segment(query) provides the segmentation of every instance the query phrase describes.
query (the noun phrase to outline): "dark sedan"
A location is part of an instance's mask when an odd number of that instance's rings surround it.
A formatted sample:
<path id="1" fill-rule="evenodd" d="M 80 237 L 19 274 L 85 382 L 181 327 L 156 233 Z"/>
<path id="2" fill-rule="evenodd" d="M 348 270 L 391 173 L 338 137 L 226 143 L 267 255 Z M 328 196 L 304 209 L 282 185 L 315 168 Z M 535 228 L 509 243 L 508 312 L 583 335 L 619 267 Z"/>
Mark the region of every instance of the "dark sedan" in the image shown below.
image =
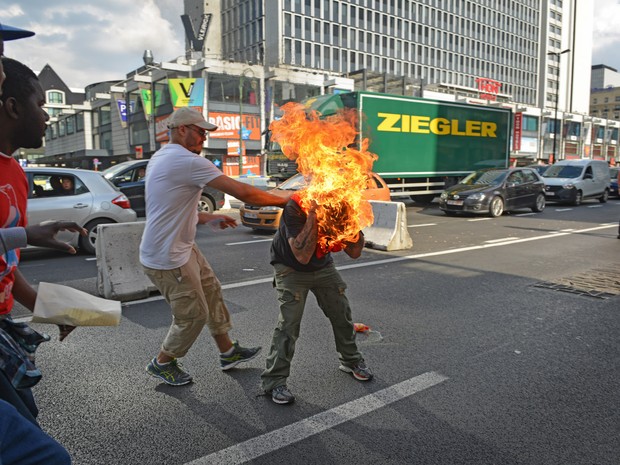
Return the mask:
<path id="1" fill-rule="evenodd" d="M 144 178 L 149 159 L 122 162 L 103 171 L 102 175 L 115 185 L 126 195 L 130 202 L 132 207 L 140 217 L 145 215 L 145 182 Z M 199 204 L 199 211 L 212 212 L 221 208 L 224 204 L 225 200 L 224 193 L 218 190 L 205 186 Z"/>
<path id="2" fill-rule="evenodd" d="M 439 205 L 446 215 L 452 216 L 458 213 L 484 213 L 496 218 L 505 212 L 529 207 L 533 212 L 543 212 L 545 205 L 544 182 L 535 170 L 526 167 L 524 168 L 490 169 L 477 171 L 464 178 L 460 183 L 450 187 L 441 194 Z"/>

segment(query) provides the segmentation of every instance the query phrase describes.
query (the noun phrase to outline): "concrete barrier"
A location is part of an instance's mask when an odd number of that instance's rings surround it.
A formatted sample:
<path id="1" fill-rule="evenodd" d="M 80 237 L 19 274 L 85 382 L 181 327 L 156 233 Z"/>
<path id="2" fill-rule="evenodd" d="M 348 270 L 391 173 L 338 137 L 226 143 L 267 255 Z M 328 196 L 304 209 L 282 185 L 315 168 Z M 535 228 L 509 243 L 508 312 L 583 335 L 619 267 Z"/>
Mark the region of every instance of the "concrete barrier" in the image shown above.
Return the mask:
<path id="1" fill-rule="evenodd" d="M 370 201 L 373 211 L 374 219 L 373 224 L 363 230 L 367 247 L 385 251 L 399 250 L 412 248 L 413 244 L 407 225 L 407 220 L 405 204 L 401 202 L 392 202 Z"/>
<path id="2" fill-rule="evenodd" d="M 99 294 L 105 298 L 124 302 L 148 297 L 153 292 L 157 292 L 157 289 L 143 272 L 139 259 L 139 247 L 145 224 L 144 222 L 135 222 L 133 223 L 107 224 L 99 225 L 97 231 L 96 251 L 97 263 L 97 286 Z"/>

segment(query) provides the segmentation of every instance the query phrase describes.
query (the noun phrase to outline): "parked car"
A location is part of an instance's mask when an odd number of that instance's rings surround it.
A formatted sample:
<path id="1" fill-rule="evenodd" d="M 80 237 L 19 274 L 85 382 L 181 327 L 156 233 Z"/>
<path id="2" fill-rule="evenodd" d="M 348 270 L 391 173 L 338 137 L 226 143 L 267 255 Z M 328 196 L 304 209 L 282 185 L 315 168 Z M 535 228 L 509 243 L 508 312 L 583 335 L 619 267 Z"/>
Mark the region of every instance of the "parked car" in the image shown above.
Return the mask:
<path id="1" fill-rule="evenodd" d="M 543 212 L 545 205 L 544 182 L 534 169 L 524 167 L 522 168 L 492 169 L 479 170 L 470 174 L 459 183 L 446 189 L 440 196 L 439 207 L 446 215 L 451 216 L 461 213 L 484 213 L 494 217 L 499 217 L 506 211 L 528 208 L 535 212 Z"/>
<path id="2" fill-rule="evenodd" d="M 542 164 L 531 164 L 533 165 L 528 165 L 527 168 L 529 168 L 533 169 L 537 171 L 539 175 L 543 176 L 543 174 L 547 169 L 547 168 L 552 165 Z"/>
<path id="3" fill-rule="evenodd" d="M 137 215 L 130 205 L 128 198 L 99 173 L 93 171 L 65 168 L 42 168 L 26 167 L 25 170 L 29 185 L 29 192 L 27 216 L 29 224 L 35 224 L 50 220 L 64 220 L 73 221 L 86 229 L 88 233 L 87 237 L 80 236 L 76 233 L 62 232 L 58 234 L 59 240 L 65 241 L 89 254 L 94 254 L 98 224 L 131 222 L 136 221 Z M 71 189 L 62 189 L 66 187 L 72 184 Z"/>
<path id="4" fill-rule="evenodd" d="M 574 205 L 580 205 L 583 199 L 596 198 L 602 203 L 607 202 L 610 191 L 610 173 L 608 163 L 602 160 L 580 159 L 562 160 L 549 167 L 544 173 L 543 178 L 545 185 L 545 193 L 547 200 L 570 203 Z"/>
<path id="5" fill-rule="evenodd" d="M 620 173 L 620 168 L 614 167 L 616 168 L 610 168 L 610 184 L 609 197 L 620 197 L 619 187 Z"/>
<path id="6" fill-rule="evenodd" d="M 149 159 L 147 159 L 122 162 L 107 169 L 102 172 L 103 176 L 119 188 L 128 198 L 133 209 L 137 212 L 138 216 L 145 216 L 145 175 Z M 225 193 L 205 185 L 198 207 L 200 211 L 212 212 L 220 209 L 224 205 L 225 199 Z"/>
<path id="7" fill-rule="evenodd" d="M 240 218 L 243 225 L 256 230 L 275 231 L 278 229 L 280 220 L 282 213 L 282 208 L 273 206 L 260 207 L 247 204 L 243 204 L 240 208 Z M 364 198 L 368 200 L 390 201 L 390 192 L 384 180 L 375 173 L 371 173 L 371 175 L 368 179 L 368 186 L 364 193 Z M 297 173 L 271 191 L 276 194 L 285 191 L 297 191 L 304 188 L 307 184 L 305 179 L 302 174 Z"/>

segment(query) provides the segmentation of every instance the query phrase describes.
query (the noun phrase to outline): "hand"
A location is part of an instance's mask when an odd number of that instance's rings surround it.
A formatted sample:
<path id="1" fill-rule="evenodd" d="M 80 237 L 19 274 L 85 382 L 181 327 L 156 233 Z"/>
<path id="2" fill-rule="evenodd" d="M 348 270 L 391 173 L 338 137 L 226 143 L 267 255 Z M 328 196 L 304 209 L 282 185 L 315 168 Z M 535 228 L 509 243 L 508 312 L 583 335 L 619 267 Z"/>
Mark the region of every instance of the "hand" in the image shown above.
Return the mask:
<path id="1" fill-rule="evenodd" d="M 235 228 L 237 227 L 237 223 L 235 219 L 229 216 L 225 215 L 217 215 L 220 222 L 219 223 L 219 228 L 221 229 L 225 229 L 229 227 Z"/>
<path id="2" fill-rule="evenodd" d="M 59 341 L 63 341 L 76 327 L 75 326 L 65 325 L 58 325 L 59 329 Z"/>
<path id="3" fill-rule="evenodd" d="M 68 252 L 75 255 L 76 251 L 75 248 L 64 242 L 56 240 L 56 234 L 60 231 L 68 231 L 77 232 L 83 236 L 87 236 L 87 231 L 74 222 L 64 221 L 49 221 L 25 227 L 27 238 L 27 243 L 31 245 L 56 249 Z"/>

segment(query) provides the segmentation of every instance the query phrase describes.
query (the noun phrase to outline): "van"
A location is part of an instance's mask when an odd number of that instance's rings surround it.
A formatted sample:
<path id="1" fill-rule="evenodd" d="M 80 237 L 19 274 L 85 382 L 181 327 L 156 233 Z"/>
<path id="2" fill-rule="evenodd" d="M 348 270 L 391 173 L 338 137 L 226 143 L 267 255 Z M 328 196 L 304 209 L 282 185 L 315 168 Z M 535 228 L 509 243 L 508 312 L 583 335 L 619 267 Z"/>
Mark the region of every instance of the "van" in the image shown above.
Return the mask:
<path id="1" fill-rule="evenodd" d="M 580 205 L 583 199 L 596 198 L 603 204 L 608 201 L 610 190 L 610 170 L 607 162 L 602 160 L 578 159 L 574 160 L 562 160 L 549 167 L 543 174 L 543 179 L 545 186 L 545 195 L 547 200 L 552 201 L 570 203 L 574 205 Z"/>

